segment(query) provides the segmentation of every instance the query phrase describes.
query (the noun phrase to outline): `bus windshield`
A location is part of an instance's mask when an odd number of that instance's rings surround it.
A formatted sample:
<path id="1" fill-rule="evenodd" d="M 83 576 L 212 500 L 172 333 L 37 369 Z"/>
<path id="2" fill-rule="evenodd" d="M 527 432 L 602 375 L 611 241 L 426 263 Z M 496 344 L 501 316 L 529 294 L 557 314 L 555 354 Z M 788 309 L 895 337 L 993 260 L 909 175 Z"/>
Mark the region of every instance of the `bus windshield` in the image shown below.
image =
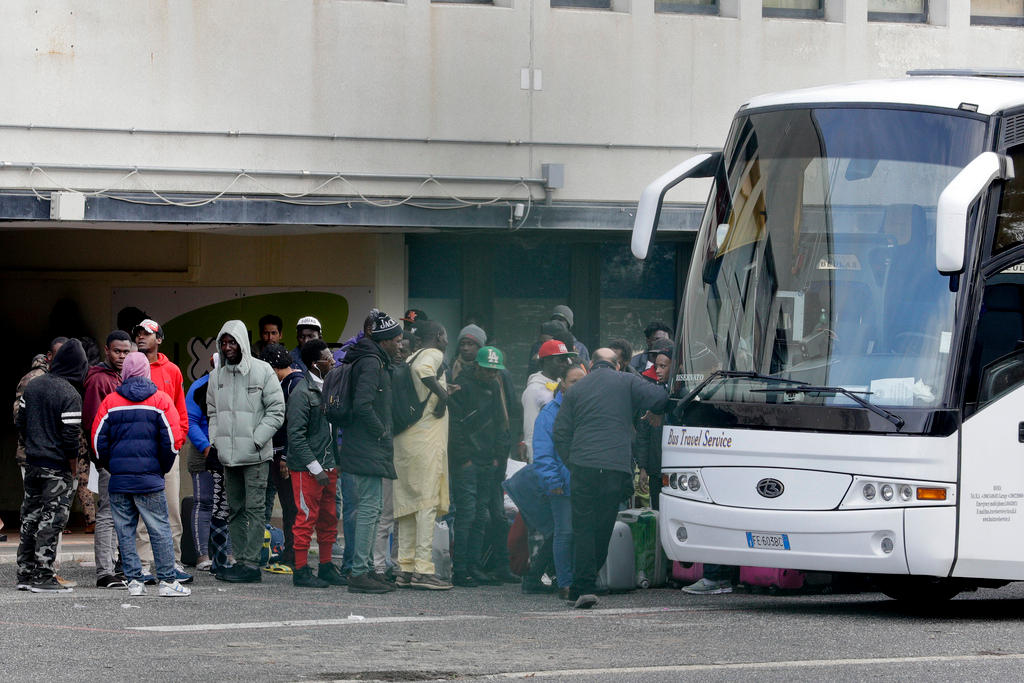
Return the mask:
<path id="1" fill-rule="evenodd" d="M 851 392 L 875 405 L 937 407 L 943 398 L 953 331 L 954 293 L 935 265 L 935 208 L 941 191 L 960 169 L 984 149 L 987 122 L 971 117 L 912 110 L 822 107 L 741 114 L 734 122 L 696 244 L 685 295 L 676 393 L 691 392 L 716 370 L 735 371 L 726 380 L 708 383 L 699 396 L 705 400 L 771 403 L 796 401 L 820 405 L 855 405 Z M 842 387 L 846 392 L 796 392 L 792 382 L 767 382 L 736 373 L 751 373 L 820 386 Z"/>

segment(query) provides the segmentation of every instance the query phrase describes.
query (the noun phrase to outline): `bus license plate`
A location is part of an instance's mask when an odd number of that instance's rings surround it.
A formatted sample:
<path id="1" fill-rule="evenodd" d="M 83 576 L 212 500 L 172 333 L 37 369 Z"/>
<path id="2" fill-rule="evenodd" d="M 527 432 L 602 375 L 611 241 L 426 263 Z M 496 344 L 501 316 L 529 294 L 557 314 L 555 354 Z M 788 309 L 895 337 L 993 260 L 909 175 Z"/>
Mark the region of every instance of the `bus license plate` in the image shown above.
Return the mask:
<path id="1" fill-rule="evenodd" d="M 748 547 L 756 549 L 790 550 L 790 544 L 787 534 L 777 533 L 766 533 L 746 532 Z"/>

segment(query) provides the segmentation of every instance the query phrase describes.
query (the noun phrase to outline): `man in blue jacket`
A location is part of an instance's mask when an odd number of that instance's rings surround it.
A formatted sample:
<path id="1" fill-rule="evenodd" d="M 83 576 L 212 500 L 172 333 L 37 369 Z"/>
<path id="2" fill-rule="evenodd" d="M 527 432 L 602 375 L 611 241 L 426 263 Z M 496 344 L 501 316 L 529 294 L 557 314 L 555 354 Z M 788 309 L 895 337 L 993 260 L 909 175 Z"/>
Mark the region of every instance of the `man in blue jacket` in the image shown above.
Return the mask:
<path id="1" fill-rule="evenodd" d="M 150 362 L 143 353 L 133 352 L 126 357 L 122 367 L 122 384 L 104 399 L 94 421 L 92 442 L 101 466 L 110 472 L 109 491 L 111 508 L 130 596 L 146 595 L 142 567 L 136 547 L 136 531 L 140 516 L 148 530 L 161 597 L 182 597 L 190 595 L 190 589 L 179 582 L 176 576 L 175 559 L 165 488 L 165 476 L 176 460 L 175 435 L 179 430 L 177 410 L 170 397 L 150 380 Z"/>

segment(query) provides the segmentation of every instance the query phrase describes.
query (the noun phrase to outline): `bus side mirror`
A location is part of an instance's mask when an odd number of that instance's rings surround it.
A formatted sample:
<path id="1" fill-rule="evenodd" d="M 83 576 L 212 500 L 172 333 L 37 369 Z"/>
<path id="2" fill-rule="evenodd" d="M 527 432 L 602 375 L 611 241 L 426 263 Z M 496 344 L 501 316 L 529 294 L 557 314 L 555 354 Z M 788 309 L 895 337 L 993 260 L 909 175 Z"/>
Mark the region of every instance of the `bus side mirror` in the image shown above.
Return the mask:
<path id="1" fill-rule="evenodd" d="M 632 235 L 631 247 L 633 255 L 640 260 L 646 259 L 653 242 L 664 197 L 667 191 L 687 178 L 703 178 L 714 177 L 722 158 L 722 152 L 718 151 L 694 156 L 665 173 L 650 184 L 644 189 L 638 204 Z"/>
<path id="2" fill-rule="evenodd" d="M 965 265 L 966 237 L 968 216 L 971 206 L 996 178 L 1009 179 L 1014 177 L 1012 159 L 992 152 L 984 152 L 976 157 L 952 179 L 942 192 L 938 200 L 936 223 L 936 266 L 939 272 L 946 275 L 962 272 Z"/>

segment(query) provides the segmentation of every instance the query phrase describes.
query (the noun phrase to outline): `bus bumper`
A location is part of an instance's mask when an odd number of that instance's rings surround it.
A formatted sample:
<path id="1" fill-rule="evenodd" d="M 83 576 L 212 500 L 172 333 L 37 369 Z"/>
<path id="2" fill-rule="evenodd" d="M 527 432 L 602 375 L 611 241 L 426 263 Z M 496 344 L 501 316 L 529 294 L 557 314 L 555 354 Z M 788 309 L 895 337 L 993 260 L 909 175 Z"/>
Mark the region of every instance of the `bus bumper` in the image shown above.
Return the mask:
<path id="1" fill-rule="evenodd" d="M 925 560 L 928 567 L 910 567 L 904 537 L 905 509 L 808 511 L 763 510 L 727 507 L 694 501 L 663 493 L 660 498 L 661 542 L 671 560 L 742 566 L 776 567 L 829 572 L 854 572 L 888 574 L 922 574 L 941 575 L 942 558 L 934 555 L 946 555 L 945 545 L 933 548 Z M 778 540 L 782 535 L 789 549 L 752 547 L 758 537 Z M 953 508 L 938 508 L 928 511 L 938 519 L 952 518 Z M 925 510 L 913 510 L 917 518 Z M 912 558 L 921 553 L 911 550 Z"/>

